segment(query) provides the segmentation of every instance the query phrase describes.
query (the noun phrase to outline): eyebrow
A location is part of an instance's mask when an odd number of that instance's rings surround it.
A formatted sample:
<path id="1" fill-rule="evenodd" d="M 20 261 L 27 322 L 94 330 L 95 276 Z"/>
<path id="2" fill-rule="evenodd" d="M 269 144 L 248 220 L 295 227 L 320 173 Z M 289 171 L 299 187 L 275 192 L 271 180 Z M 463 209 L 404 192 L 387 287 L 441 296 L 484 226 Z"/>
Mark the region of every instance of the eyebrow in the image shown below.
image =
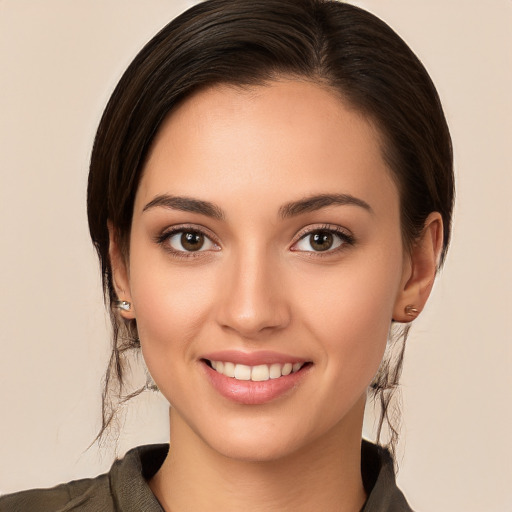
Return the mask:
<path id="1" fill-rule="evenodd" d="M 143 212 L 144 212 L 156 207 L 162 207 L 170 209 L 201 214 L 218 220 L 221 220 L 225 218 L 224 212 L 216 205 L 208 201 L 200 200 L 188 197 L 167 195 L 165 194 L 156 197 L 143 208 Z"/>
<path id="2" fill-rule="evenodd" d="M 371 206 L 363 200 L 348 194 L 320 194 L 307 197 L 300 200 L 287 203 L 279 208 L 279 216 L 284 219 L 319 210 L 332 205 L 343 205 L 356 206 L 364 209 L 373 214 Z M 143 207 L 144 212 L 156 207 L 161 207 L 176 210 L 201 214 L 219 220 L 225 219 L 225 215 L 222 209 L 213 203 L 207 201 L 181 196 L 175 196 L 164 194 L 156 197 Z"/>
<path id="3" fill-rule="evenodd" d="M 360 207 L 366 210 L 370 213 L 373 213 L 373 210 L 369 204 L 363 200 L 348 194 L 321 194 L 304 198 L 300 200 L 288 203 L 282 206 L 279 210 L 280 217 L 284 219 L 300 215 L 306 213 L 319 210 L 332 205 L 347 205 Z"/>

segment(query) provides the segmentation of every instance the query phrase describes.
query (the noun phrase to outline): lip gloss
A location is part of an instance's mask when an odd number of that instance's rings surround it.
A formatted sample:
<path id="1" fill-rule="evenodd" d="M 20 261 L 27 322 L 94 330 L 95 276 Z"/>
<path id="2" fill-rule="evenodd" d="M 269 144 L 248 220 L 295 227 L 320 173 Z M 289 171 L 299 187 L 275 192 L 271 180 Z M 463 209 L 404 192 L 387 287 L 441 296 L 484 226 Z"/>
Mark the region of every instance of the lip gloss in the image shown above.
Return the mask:
<path id="1" fill-rule="evenodd" d="M 279 398 L 298 385 L 307 374 L 310 366 L 306 366 L 294 373 L 274 379 L 256 382 L 249 380 L 238 380 L 234 378 L 226 376 L 216 371 L 203 361 L 202 366 L 206 376 L 212 385 L 221 395 L 227 399 L 240 404 L 251 405 L 257 405 L 266 403 Z"/>

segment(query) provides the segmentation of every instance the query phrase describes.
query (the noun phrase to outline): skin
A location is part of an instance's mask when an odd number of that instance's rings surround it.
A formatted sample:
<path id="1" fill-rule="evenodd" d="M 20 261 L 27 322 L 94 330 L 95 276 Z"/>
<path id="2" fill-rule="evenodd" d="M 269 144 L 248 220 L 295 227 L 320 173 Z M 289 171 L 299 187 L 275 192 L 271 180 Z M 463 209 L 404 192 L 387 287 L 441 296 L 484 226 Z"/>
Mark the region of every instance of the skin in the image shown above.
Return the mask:
<path id="1" fill-rule="evenodd" d="M 170 403 L 172 446 L 165 463 L 149 484 L 166 511 L 210 510 L 359 511 L 366 498 L 360 474 L 360 443 L 366 391 L 381 362 L 392 318 L 403 322 L 412 320 L 403 311 L 409 303 L 422 310 L 433 283 L 442 237 L 440 214 L 430 214 L 422 236 L 409 253 L 403 250 L 398 191 L 383 159 L 378 129 L 330 90 L 310 82 L 283 79 L 267 85 L 242 89 L 219 85 L 195 94 L 170 115 L 159 130 L 143 172 L 134 206 L 129 258 L 121 254 L 114 241 L 110 242 L 117 296 L 132 303 L 132 310 L 120 313 L 127 319 L 136 318 L 144 359 L 158 387 Z M 220 395 L 205 378 L 202 357 L 209 352 L 228 349 L 244 351 L 273 350 L 312 362 L 298 386 L 268 403 L 254 405 L 237 404 Z M 284 218 L 279 214 L 285 204 L 319 194 L 347 194 L 369 205 L 335 204 Z M 210 201 L 223 211 L 223 218 L 148 204 L 164 194 Z M 204 231 L 209 238 L 201 251 L 185 253 L 178 237 L 164 239 L 170 227 L 183 225 Z M 338 229 L 353 238 L 350 242 L 333 235 L 335 250 L 315 251 L 306 230 Z"/>

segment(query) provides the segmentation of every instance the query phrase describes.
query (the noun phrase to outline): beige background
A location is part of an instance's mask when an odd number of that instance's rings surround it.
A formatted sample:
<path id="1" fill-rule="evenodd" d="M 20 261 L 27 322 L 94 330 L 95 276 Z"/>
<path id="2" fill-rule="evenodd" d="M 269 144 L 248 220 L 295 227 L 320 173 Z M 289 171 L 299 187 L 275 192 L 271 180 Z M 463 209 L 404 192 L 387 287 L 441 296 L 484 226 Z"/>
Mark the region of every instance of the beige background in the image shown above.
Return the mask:
<path id="1" fill-rule="evenodd" d="M 103 312 L 97 265 L 88 237 L 85 210 L 86 175 L 91 145 L 101 111 L 118 77 L 143 43 L 176 14 L 196 2 L 177 0 L 0 0 L 0 320 L 0 492 L 7 492 L 96 474 L 110 467 L 112 452 L 95 447 L 85 451 L 99 427 L 100 382 L 108 348 L 107 324 Z M 511 410 L 512 374 L 512 150 L 512 0 L 362 0 L 356 3 L 381 16 L 405 38 L 429 69 L 443 100 L 454 138 L 458 192 L 453 245 L 430 304 L 411 332 L 403 381 L 404 425 L 402 434 L 399 481 L 414 509 L 441 512 L 512 512 L 512 415 Z M 130 407 L 120 443 L 120 453 L 134 445 L 167 439 L 166 403 L 156 395 L 150 395 Z"/>

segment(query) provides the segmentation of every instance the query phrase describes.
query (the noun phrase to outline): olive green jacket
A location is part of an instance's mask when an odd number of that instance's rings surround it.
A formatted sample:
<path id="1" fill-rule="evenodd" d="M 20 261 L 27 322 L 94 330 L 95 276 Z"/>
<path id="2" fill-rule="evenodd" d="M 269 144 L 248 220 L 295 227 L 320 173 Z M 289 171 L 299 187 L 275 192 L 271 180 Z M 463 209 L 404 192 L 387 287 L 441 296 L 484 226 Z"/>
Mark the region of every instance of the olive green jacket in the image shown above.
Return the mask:
<path id="1" fill-rule="evenodd" d="M 109 472 L 94 478 L 74 481 L 48 489 L 28 490 L 0 497 L 0 512 L 163 512 L 163 509 L 147 484 L 147 480 L 153 476 L 162 464 L 168 452 L 169 444 L 141 446 L 130 450 L 123 459 L 115 461 Z M 363 440 L 362 453 L 362 470 L 363 482 L 368 495 L 367 501 L 361 512 L 412 512 L 403 495 L 396 485 L 391 456 L 387 451 Z"/>

